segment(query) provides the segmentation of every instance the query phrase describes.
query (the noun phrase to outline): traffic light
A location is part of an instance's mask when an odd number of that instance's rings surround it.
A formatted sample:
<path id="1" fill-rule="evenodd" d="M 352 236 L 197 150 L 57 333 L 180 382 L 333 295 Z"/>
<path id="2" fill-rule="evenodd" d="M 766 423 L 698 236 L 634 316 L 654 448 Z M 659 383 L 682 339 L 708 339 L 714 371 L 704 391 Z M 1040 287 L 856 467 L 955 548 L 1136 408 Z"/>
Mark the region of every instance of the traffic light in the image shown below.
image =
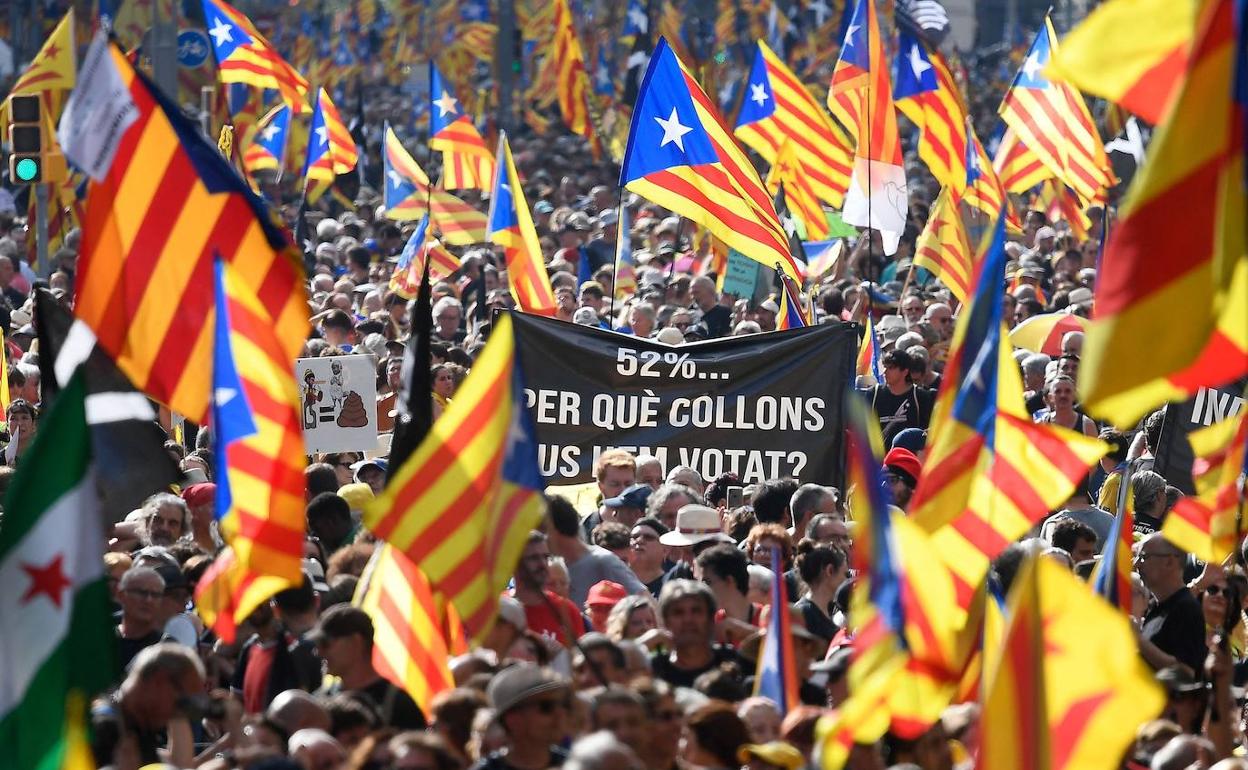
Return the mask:
<path id="1" fill-rule="evenodd" d="M 37 94 L 16 94 L 8 97 L 8 142 L 10 150 L 9 166 L 11 182 L 21 184 L 34 184 L 44 180 L 44 157 L 41 97 Z"/>

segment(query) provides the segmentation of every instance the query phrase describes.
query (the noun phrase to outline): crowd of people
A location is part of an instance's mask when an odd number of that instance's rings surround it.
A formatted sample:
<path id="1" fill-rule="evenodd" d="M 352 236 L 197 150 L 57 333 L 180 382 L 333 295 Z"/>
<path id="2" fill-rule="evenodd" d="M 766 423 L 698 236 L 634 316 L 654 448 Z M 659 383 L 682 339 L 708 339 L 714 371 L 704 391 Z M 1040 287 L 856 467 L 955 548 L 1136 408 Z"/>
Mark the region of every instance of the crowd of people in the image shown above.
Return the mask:
<path id="1" fill-rule="evenodd" d="M 240 626 L 235 644 L 219 640 L 195 613 L 193 590 L 224 545 L 213 517 L 216 491 L 211 431 L 203 429 L 190 447 L 168 441 L 185 482 L 154 494 L 115 526 L 103 559 L 113 602 L 119 682 L 91 706 L 91 748 L 97 765 L 128 770 L 154 763 L 211 769 L 578 770 L 794 770 L 818 766 L 816 724 L 845 702 L 856 633 L 849 614 L 855 532 L 852 492 L 809 480 L 773 478 L 749 486 L 730 474 L 707 479 L 688 466 L 665 467 L 658 458 L 611 449 L 596 459 L 592 506 L 558 487 L 547 491 L 544 521 L 529 534 L 488 638 L 448 662 L 455 684 L 423 703 L 379 673 L 373 658 L 375 621 L 352 600 L 378 543 L 361 523 L 361 510 L 384 488 L 390 468 L 384 453 L 332 452 L 307 458 L 307 531 L 302 585 L 276 593 Z M 1060 339 L 1060 353 L 1014 352 L 1033 419 L 1101 437 L 1113 448 L 1066 502 L 996 560 L 990 578 L 1005 592 L 1024 558 L 1054 558 L 1087 580 L 1106 546 L 1122 481 L 1129 476 L 1136 530 L 1133 618 L 1142 655 L 1169 696 L 1163 713 L 1140 727 L 1123 767 L 1243 767 L 1243 689 L 1248 679 L 1248 577 L 1240 568 L 1199 563 L 1161 536 L 1160 528 L 1181 492 L 1151 468 L 1164 414 L 1157 411 L 1126 435 L 1102 426 L 1078 405 L 1081 332 Z M 778 293 L 761 301 L 724 293 L 712 272 L 711 244 L 691 223 L 618 187 L 618 165 L 592 158 L 583 140 L 558 129 L 544 135 L 523 128 L 510 138 L 561 319 L 673 345 L 776 330 Z M 413 223 L 387 220 L 380 195 L 382 125 L 394 122 L 415 156 L 436 179 L 439 161 L 409 130 L 407 96 L 371 83 L 363 99 L 361 188 L 350 208 L 331 196 L 305 213 L 291 184 L 266 177 L 260 187 L 291 223 L 302 212 L 312 332 L 302 356 L 371 355 L 377 382 L 376 420 L 383 433 L 391 430 L 413 323 L 410 304 L 389 283 Z M 949 291 L 913 258 L 936 189 L 907 141 L 908 171 L 914 174 L 909 223 L 895 255 L 882 256 L 877 237 L 850 238 L 834 268 L 809 280 L 815 324 L 874 323 L 883 381 L 863 377 L 855 384 L 878 418 L 886 447 L 881 470 L 893 505 L 906 512 L 923 470 L 932 414 L 960 307 Z M 45 280 L 33 271 L 28 220 L 0 211 L 0 318 L 9 360 L 7 425 L 0 487 L 7 487 L 38 431 L 41 396 L 31 291 L 44 281 L 64 303 L 72 303 L 80 232 L 68 232 Z M 1011 327 L 1040 314 L 1091 315 L 1105 211 L 1094 207 L 1087 237 L 1019 200 L 1023 232 L 1010 236 L 1005 318 Z M 492 312 L 515 307 L 500 249 L 485 244 L 453 250 L 461 269 L 432 287 L 432 394 L 435 416 L 451 403 L 490 333 Z M 976 741 L 975 707 L 954 706 L 919 739 L 886 738 L 852 753 L 849 768 L 971 767 Z M 789 599 L 800 704 L 785 709 L 757 692 L 758 666 L 778 581 Z M 627 209 L 636 290 L 619 292 L 615 272 L 621 205 Z M 1233 703 L 1233 734 L 1208 729 L 1223 703 Z M 489 201 L 468 190 L 463 198 L 486 211 Z"/>

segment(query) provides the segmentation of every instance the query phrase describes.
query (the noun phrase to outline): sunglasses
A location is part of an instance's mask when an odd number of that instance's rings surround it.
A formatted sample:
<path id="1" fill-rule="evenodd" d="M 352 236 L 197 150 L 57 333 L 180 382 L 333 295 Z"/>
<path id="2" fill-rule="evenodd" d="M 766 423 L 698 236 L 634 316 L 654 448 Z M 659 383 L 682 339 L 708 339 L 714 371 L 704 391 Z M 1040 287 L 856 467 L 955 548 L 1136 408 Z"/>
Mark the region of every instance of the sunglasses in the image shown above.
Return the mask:
<path id="1" fill-rule="evenodd" d="M 1210 585 L 1205 590 L 1205 594 L 1211 596 L 1217 596 L 1221 595 L 1226 596 L 1230 595 L 1229 587 L 1214 585 Z"/>

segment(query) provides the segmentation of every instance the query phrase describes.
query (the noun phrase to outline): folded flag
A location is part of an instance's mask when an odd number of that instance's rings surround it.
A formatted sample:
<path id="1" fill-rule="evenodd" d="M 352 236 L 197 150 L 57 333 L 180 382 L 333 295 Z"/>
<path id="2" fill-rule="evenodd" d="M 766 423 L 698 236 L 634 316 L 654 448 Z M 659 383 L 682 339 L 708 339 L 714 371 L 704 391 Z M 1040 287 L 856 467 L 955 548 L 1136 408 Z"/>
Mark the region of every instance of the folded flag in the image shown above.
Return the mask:
<path id="1" fill-rule="evenodd" d="M 1221 563 L 1235 554 L 1242 539 L 1244 500 L 1248 492 L 1243 487 L 1248 469 L 1248 409 L 1244 409 L 1236 416 L 1205 427 L 1188 435 L 1195 455 L 1193 474 L 1197 494 L 1180 499 L 1165 519 L 1162 530 L 1168 540 L 1204 562 Z"/>
<path id="2" fill-rule="evenodd" d="M 305 183 L 304 193 L 309 205 L 315 203 L 334 183 L 338 176 L 354 169 L 359 158 L 355 143 L 328 93 L 322 87 L 319 91 L 310 126 L 307 157 L 303 172 Z"/>
<path id="3" fill-rule="evenodd" d="M 291 109 L 283 103 L 276 106 L 260 119 L 256 126 L 256 130 L 243 153 L 243 166 L 248 175 L 253 177 L 260 170 L 276 170 L 279 176 L 284 167 L 291 119 Z"/>
<path id="4" fill-rule="evenodd" d="M 383 203 L 386 218 L 400 221 L 416 219 L 426 215 L 430 181 L 427 176 L 401 143 L 391 126 L 387 123 L 384 128 L 383 163 L 384 186 L 383 193 Z"/>

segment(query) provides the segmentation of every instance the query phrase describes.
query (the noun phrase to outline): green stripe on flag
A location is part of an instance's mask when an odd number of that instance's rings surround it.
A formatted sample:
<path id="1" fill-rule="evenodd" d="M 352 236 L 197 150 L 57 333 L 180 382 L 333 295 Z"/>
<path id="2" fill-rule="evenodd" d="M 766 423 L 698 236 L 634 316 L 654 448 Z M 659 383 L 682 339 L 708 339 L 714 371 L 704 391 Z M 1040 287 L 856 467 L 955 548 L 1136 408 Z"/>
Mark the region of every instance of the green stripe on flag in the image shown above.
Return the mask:
<path id="1" fill-rule="evenodd" d="M 34 442 L 21 459 L 18 470 L 5 496 L 3 524 L 0 528 L 0 561 L 18 543 L 45 512 L 70 489 L 77 486 L 87 473 L 91 459 L 88 427 L 86 422 L 85 403 L 86 390 L 83 376 L 79 372 L 59 394 L 54 405 L 41 419 Z"/>

